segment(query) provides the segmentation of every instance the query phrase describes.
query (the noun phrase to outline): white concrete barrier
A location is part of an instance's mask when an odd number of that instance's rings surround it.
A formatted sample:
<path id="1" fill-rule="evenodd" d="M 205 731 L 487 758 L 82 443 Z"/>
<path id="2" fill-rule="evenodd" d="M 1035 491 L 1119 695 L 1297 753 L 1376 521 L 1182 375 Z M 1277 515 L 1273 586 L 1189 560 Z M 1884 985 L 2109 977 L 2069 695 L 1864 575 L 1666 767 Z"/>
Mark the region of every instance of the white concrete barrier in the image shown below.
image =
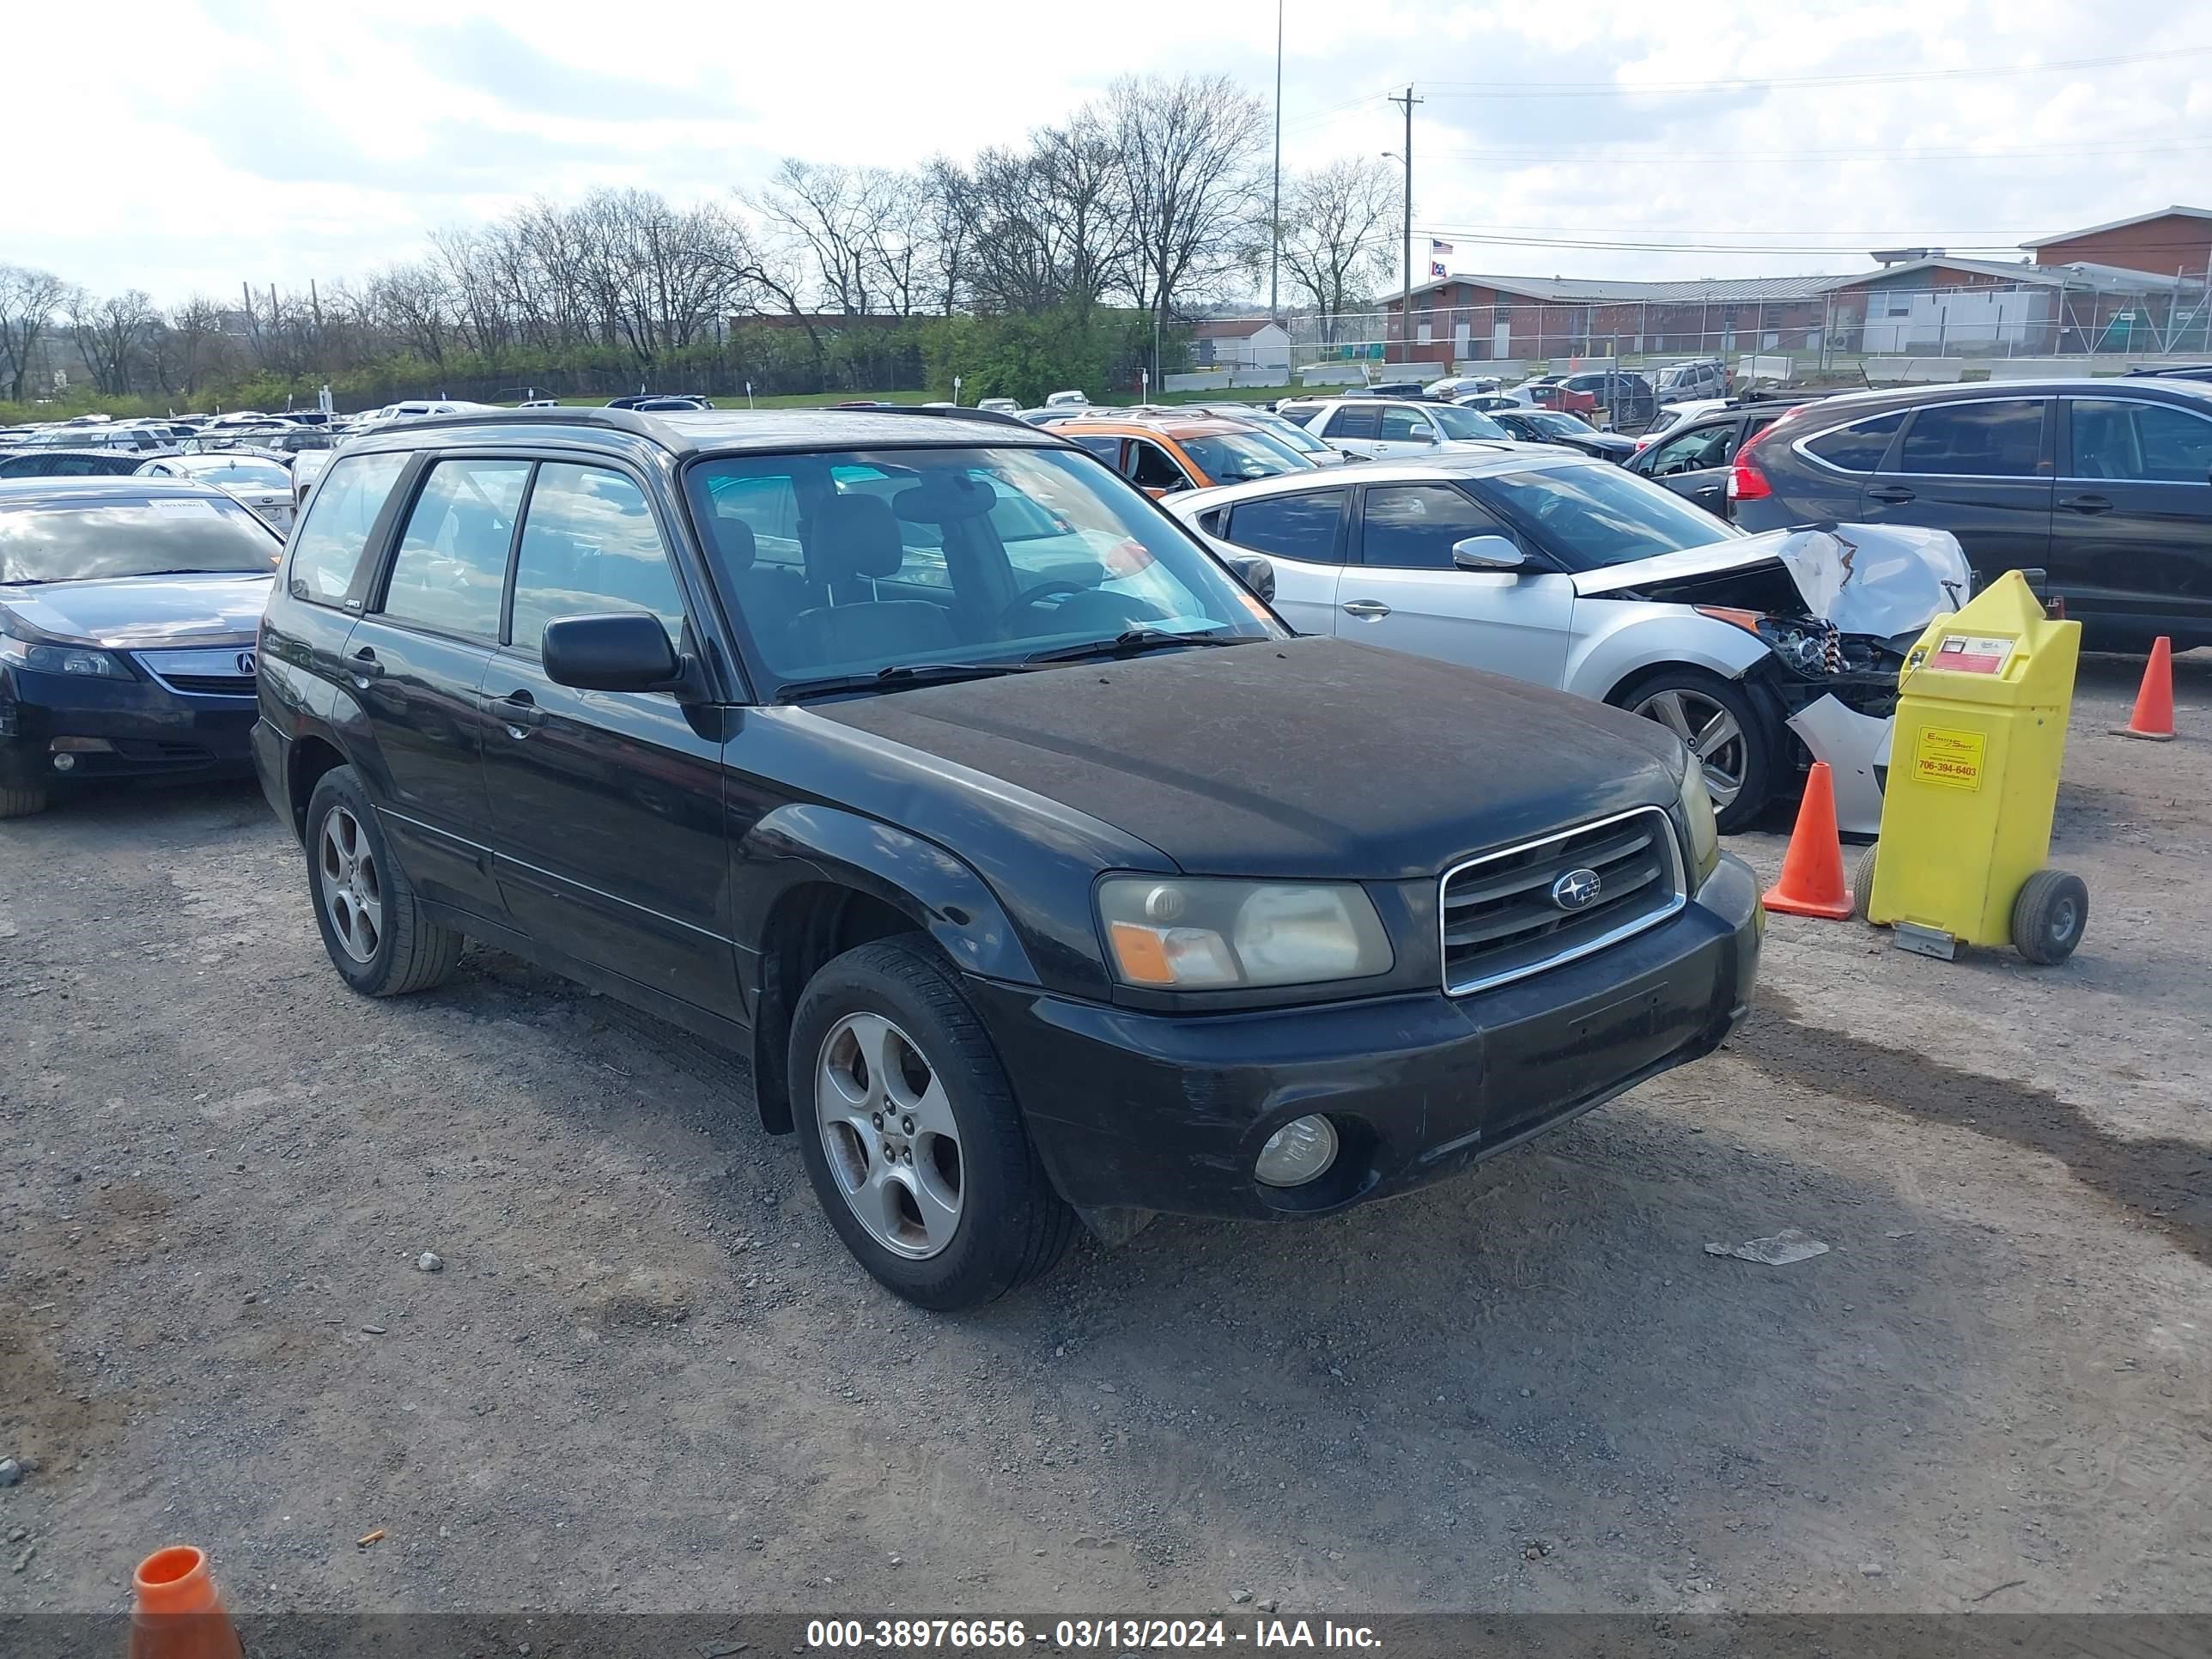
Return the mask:
<path id="1" fill-rule="evenodd" d="M 1164 390 L 1176 392 L 1201 390 L 1227 389 L 1236 383 L 1233 371 L 1222 369 L 1210 371 L 1167 374 L 1162 377 Z"/>

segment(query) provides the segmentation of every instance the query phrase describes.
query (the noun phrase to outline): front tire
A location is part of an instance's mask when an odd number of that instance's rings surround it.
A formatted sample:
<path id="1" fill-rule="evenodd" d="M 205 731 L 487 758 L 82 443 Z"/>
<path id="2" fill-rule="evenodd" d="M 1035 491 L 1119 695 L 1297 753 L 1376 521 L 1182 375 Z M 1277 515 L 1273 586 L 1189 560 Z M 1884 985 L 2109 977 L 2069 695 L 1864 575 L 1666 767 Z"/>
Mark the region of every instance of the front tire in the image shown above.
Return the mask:
<path id="1" fill-rule="evenodd" d="M 350 987 L 366 995 L 385 997 L 429 989 L 449 977 L 465 945 L 465 936 L 428 918 L 398 860 L 392 858 L 358 774 L 349 765 L 325 772 L 313 791 L 307 811 L 306 847 L 311 898 L 327 954 Z"/>
<path id="2" fill-rule="evenodd" d="M 1053 1188 L 1029 1141 L 1006 1073 L 955 978 L 920 939 L 891 939 L 862 945 L 829 962 L 805 987 L 795 1011 L 787 1062 L 800 1151 L 818 1199 L 839 1237 L 871 1274 L 897 1295 L 922 1307 L 945 1312 L 984 1304 L 1054 1266 L 1073 1237 L 1075 1214 Z"/>
<path id="3" fill-rule="evenodd" d="M 48 792 L 42 787 L 23 787 L 20 788 L 0 788 L 0 820 L 35 815 L 45 811 L 49 804 Z"/>
<path id="4" fill-rule="evenodd" d="M 1668 726 L 1696 754 L 1703 766 L 1719 830 L 1732 835 L 1753 825 L 1771 801 L 1777 744 L 1770 722 L 1740 684 L 1698 669 L 1683 665 L 1665 667 L 1636 679 L 1611 699 L 1619 706 Z"/>

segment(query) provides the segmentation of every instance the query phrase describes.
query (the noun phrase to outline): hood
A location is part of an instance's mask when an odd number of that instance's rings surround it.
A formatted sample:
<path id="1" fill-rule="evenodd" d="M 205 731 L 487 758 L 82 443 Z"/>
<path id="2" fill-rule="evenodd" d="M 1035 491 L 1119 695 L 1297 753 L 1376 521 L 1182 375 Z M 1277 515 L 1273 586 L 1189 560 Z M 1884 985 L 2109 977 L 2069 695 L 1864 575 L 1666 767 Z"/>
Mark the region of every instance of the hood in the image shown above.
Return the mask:
<path id="1" fill-rule="evenodd" d="M 255 637 L 272 581 L 270 575 L 246 573 L 143 576 L 0 587 L 0 607 L 42 635 L 58 641 L 135 649 L 190 644 L 250 641 Z"/>
<path id="2" fill-rule="evenodd" d="M 1458 858 L 1640 805 L 1671 805 L 1679 795 L 1679 747 L 1658 725 L 1584 699 L 1428 659 L 1329 638 L 1308 638 L 1156 653 L 810 705 L 807 713 L 994 777 L 1106 822 L 1159 849 L 1188 873 L 1377 879 L 1433 877 Z"/>
<path id="3" fill-rule="evenodd" d="M 1668 592 L 1670 586 L 1694 583 L 1696 601 L 1724 605 L 1732 602 L 1725 585 L 1697 579 L 1741 572 L 1746 579 L 1743 600 L 1757 610 L 1769 608 L 1760 590 L 1778 571 L 1785 573 L 1810 617 L 1832 623 L 1841 632 L 1887 638 L 1923 629 L 1939 615 L 1957 610 L 1972 593 L 1972 574 L 1957 539 L 1948 532 L 1901 526 L 1845 525 L 1826 528 L 1774 531 L 1573 575 L 1578 597 L 1638 596 L 1660 600 L 1688 596 Z"/>

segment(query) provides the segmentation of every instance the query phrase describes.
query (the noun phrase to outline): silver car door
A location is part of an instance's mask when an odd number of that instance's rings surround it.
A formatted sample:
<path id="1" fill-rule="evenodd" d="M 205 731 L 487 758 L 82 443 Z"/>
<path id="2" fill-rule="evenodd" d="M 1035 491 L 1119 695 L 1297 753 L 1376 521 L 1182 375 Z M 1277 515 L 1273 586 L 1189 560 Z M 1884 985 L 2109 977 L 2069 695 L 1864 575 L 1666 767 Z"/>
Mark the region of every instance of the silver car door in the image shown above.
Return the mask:
<path id="1" fill-rule="evenodd" d="M 1478 535 L 1512 536 L 1507 526 L 1452 484 L 1369 485 L 1363 492 L 1352 558 L 1337 588 L 1338 632 L 1343 636 L 1557 688 L 1564 675 L 1574 601 L 1571 579 L 1547 567 L 1533 564 L 1523 571 L 1464 571 L 1453 565 L 1453 544 Z"/>

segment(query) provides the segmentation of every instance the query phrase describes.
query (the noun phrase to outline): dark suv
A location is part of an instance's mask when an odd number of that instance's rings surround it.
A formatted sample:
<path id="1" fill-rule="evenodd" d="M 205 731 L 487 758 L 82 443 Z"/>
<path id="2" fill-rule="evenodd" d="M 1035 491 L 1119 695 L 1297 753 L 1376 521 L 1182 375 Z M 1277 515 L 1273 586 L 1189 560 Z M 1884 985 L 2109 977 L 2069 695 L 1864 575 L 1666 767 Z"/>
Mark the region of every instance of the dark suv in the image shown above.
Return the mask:
<path id="1" fill-rule="evenodd" d="M 2087 643 L 2106 648 L 2138 648 L 2162 633 L 2181 647 L 2212 642 L 2212 386 L 2179 380 L 2130 378 L 2005 382 L 1848 394 L 1808 405 L 1777 422 L 1736 451 L 1728 488 L 1733 521 L 1752 532 L 1825 521 L 1894 522 L 1950 530 L 1960 540 L 1981 585 L 2008 568 L 2045 568 L 2049 589 L 2083 625 Z"/>
<path id="2" fill-rule="evenodd" d="M 466 935 L 514 951 L 750 1054 L 758 1111 L 770 1130 L 793 1130 L 829 1218 L 869 1271 L 907 1298 L 942 1309 L 982 1301 L 1051 1264 L 1081 1217 L 1112 1237 L 1152 1211 L 1268 1219 L 1326 1212 L 1446 1176 L 1714 1048 L 1747 1005 L 1760 934 L 1752 876 L 1718 850 L 1700 770 L 1656 724 L 1547 690 L 1332 639 L 1295 638 L 1182 528 L 1080 448 L 1018 421 L 957 411 L 679 414 L 550 409 L 416 421 L 354 439 L 328 468 L 292 538 L 263 625 L 256 758 L 269 799 L 305 845 L 311 902 L 331 962 L 366 994 L 422 990 L 452 970 Z"/>

